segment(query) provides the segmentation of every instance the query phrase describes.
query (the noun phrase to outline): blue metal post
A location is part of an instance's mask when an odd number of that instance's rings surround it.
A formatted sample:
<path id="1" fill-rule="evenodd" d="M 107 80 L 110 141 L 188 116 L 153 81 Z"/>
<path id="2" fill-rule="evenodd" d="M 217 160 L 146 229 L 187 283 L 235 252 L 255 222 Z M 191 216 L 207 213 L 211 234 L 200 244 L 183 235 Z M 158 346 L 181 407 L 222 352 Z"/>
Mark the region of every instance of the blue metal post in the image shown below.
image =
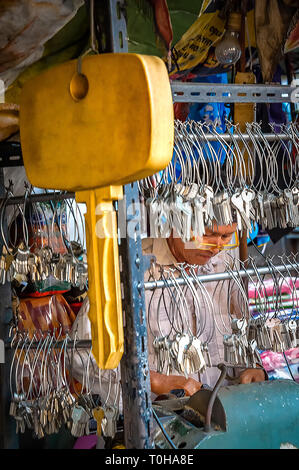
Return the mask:
<path id="1" fill-rule="evenodd" d="M 124 325 L 125 348 L 121 364 L 125 444 L 126 448 L 137 449 L 148 449 L 153 448 L 151 399 L 150 380 L 147 349 L 147 332 L 145 303 L 143 258 L 140 234 L 141 230 L 140 225 L 141 218 L 138 209 L 139 196 L 137 182 L 124 186 L 124 200 L 119 205 L 119 221 L 121 210 L 126 220 L 126 237 L 121 239 L 120 252 L 121 277 L 123 292 Z M 112 52 L 128 52 L 125 13 L 125 0 L 109 0 L 109 10 L 111 26 L 111 38 Z M 133 229 L 131 234 L 127 233 L 129 228 Z"/>

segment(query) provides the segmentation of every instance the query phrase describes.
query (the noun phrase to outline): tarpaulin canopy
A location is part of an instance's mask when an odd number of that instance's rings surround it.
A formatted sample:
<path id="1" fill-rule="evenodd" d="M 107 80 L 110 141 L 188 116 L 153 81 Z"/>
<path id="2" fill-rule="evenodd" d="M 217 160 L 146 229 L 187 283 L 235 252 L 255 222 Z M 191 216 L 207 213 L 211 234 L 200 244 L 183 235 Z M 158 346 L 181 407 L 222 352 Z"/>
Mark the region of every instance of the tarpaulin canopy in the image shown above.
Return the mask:
<path id="1" fill-rule="evenodd" d="M 55 0 L 43 2 L 28 0 L 1 0 L 0 7 L 0 79 L 4 80 L 7 88 L 6 101 L 18 102 L 19 89 L 28 78 L 53 65 L 79 56 L 88 43 L 89 19 L 83 0 Z M 214 45 L 225 31 L 225 18 L 222 14 L 228 2 L 224 0 L 168 0 L 166 4 L 169 10 L 173 33 L 174 56 L 179 55 L 176 61 L 182 71 L 196 67 L 196 73 L 205 74 L 211 70 L 216 73 L 218 65 L 212 52 Z M 248 18 L 251 47 L 258 46 L 262 72 L 265 80 L 270 82 L 282 49 L 289 50 L 298 47 L 298 0 L 248 0 Z M 158 44 L 154 26 L 154 14 L 144 14 L 145 9 L 140 5 L 148 3 L 148 12 L 160 1 L 148 0 L 127 0 L 127 24 L 129 43 L 129 51 L 133 52 L 165 56 L 165 49 Z M 172 74 L 177 71 L 174 60 L 172 66 Z M 257 26 L 256 39 L 254 33 L 254 22 Z M 159 21 L 165 21 L 162 16 Z"/>
<path id="2" fill-rule="evenodd" d="M 55 0 L 41 2 L 37 0 L 0 0 L 0 79 L 5 82 L 5 102 L 18 104 L 21 89 L 26 80 L 38 74 L 43 70 L 61 62 L 76 58 L 89 46 L 89 17 L 84 0 Z M 166 57 L 165 41 L 157 41 L 158 36 L 163 37 L 163 26 L 169 36 L 169 25 L 163 25 L 168 15 L 159 15 L 159 7 L 163 4 L 168 8 L 173 32 L 171 74 L 173 78 L 186 75 L 190 71 L 196 75 L 205 75 L 223 70 L 215 60 L 214 47 L 224 33 L 226 24 L 224 11 L 241 2 L 217 0 L 156 0 L 127 0 L 127 22 L 129 51 Z M 247 4 L 250 44 L 253 49 L 257 43 L 264 81 L 271 81 L 273 73 L 281 56 L 280 52 L 297 49 L 299 43 L 298 12 L 299 0 L 248 0 Z M 293 65 L 296 70 L 299 61 Z M 248 46 L 247 34 L 245 40 Z"/>

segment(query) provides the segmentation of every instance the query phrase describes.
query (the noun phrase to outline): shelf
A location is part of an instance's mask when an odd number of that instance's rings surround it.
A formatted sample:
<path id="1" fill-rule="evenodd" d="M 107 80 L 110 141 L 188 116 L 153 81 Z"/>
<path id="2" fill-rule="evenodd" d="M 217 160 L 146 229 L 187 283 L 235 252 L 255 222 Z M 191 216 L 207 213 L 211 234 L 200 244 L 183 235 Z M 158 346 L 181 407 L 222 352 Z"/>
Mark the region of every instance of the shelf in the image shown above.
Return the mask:
<path id="1" fill-rule="evenodd" d="M 192 82 L 185 82 L 173 81 L 171 84 L 173 102 L 198 103 L 220 102 L 229 103 L 239 102 L 250 103 L 274 103 L 291 102 L 295 103 L 299 102 L 299 87 L 295 87 L 278 85 L 271 85 L 251 84 L 247 85 L 231 84 L 211 84 Z"/>

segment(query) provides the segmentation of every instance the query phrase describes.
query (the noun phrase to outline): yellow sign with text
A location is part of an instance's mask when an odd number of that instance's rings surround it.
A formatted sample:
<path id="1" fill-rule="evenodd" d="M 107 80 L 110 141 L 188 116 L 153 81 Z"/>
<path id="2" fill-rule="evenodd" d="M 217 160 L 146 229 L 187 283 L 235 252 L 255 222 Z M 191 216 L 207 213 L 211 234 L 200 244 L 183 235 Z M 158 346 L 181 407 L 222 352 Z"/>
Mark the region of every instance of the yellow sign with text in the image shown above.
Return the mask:
<path id="1" fill-rule="evenodd" d="M 222 68 L 216 72 L 224 71 L 231 66 L 221 66 L 217 60 L 214 53 L 215 47 L 217 43 L 222 37 L 225 31 L 226 19 L 221 10 L 223 6 L 219 1 L 204 0 L 201 10 L 197 19 L 186 32 L 175 46 L 174 51 L 175 60 L 173 60 L 170 76 L 173 76 L 181 72 L 191 70 L 200 65 L 207 69 L 207 74 L 212 71 L 209 69 Z M 247 11 L 247 21 L 250 46 L 255 48 L 254 10 Z M 246 41 L 245 43 L 248 48 L 248 41 L 247 34 L 245 34 Z"/>

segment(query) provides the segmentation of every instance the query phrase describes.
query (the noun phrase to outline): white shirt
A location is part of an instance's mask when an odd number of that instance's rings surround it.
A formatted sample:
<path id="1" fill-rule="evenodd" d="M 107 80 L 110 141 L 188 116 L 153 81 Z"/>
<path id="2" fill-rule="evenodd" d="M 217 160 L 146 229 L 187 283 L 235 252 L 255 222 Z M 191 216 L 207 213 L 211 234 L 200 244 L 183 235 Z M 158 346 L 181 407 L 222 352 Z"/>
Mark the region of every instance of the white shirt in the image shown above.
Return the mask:
<path id="1" fill-rule="evenodd" d="M 211 301 L 206 300 L 207 296 L 197 287 L 199 303 L 195 302 L 194 296 L 189 288 L 184 289 L 186 301 L 180 303 L 183 312 L 182 317 L 178 321 L 187 333 L 191 328 L 191 334 L 200 333 L 199 339 L 203 342 L 209 340 L 209 351 L 213 365 L 217 365 L 224 360 L 223 334 L 231 334 L 229 311 L 235 313 L 239 310 L 238 306 L 241 302 L 237 297 L 238 287 L 228 281 L 212 282 L 203 283 L 205 288 L 210 297 Z M 154 339 L 170 333 L 170 337 L 177 331 L 172 327 L 173 315 L 181 315 L 181 309 L 175 308 L 172 316 L 170 309 L 174 305 L 173 296 L 168 289 L 164 288 L 164 300 L 161 296 L 163 289 L 157 289 L 145 292 L 147 312 L 149 365 L 151 370 L 157 370 L 155 351 L 153 344 Z M 178 264 L 171 252 L 166 239 L 158 238 L 156 239 L 143 239 L 142 244 L 144 254 L 153 254 L 156 259 L 156 266 L 154 270 L 154 277 L 159 280 L 159 266 L 167 269 Z M 234 260 L 235 250 L 230 250 L 230 255 L 223 251 L 209 260 L 207 264 L 199 266 L 198 274 L 222 273 L 226 270 L 225 261 L 232 265 Z M 210 386 L 214 386 L 220 374 L 218 367 L 211 367 L 201 374 L 193 374 L 192 377 Z M 149 280 L 149 271 L 145 276 L 145 280 Z"/>
<path id="2" fill-rule="evenodd" d="M 200 310 L 205 310 L 206 324 L 201 339 L 206 340 L 214 332 L 209 348 L 213 365 L 223 361 L 223 334 L 230 333 L 230 326 L 228 308 L 232 307 L 232 301 L 228 307 L 227 300 L 229 293 L 229 284 L 227 280 L 219 283 L 215 282 L 205 283 L 205 286 L 213 301 L 214 311 L 219 330 L 213 326 L 213 320 L 210 307 L 199 292 Z M 118 385 L 120 377 L 120 370 L 104 370 L 99 373 L 95 360 L 88 350 L 80 349 L 80 354 L 74 351 L 72 373 L 73 377 L 81 383 L 87 381 L 93 394 L 99 394 L 109 404 L 119 403 L 119 407 L 122 408 L 122 400 Z M 147 312 L 148 350 L 149 370 L 156 370 L 155 356 L 153 341 L 155 336 L 160 336 L 156 313 L 159 305 L 159 322 L 162 329 L 167 333 L 171 327 L 163 302 L 158 303 L 161 296 L 161 288 L 154 291 L 146 291 L 145 296 Z M 159 280 L 159 265 L 167 268 L 173 266 L 177 263 L 168 246 L 166 239 L 144 239 L 142 245 L 144 254 L 153 254 L 156 258 L 156 269 L 155 276 Z M 73 325 L 70 337 L 74 339 L 91 339 L 91 325 L 88 317 L 89 305 L 88 297 L 86 297 Z M 225 271 L 225 261 L 233 262 L 225 252 L 215 255 L 207 264 L 199 267 L 199 273 L 204 274 L 221 272 Z M 186 298 L 187 305 L 186 312 L 191 328 L 199 329 L 202 316 L 195 307 L 194 298 L 191 293 L 187 291 Z M 194 378 L 210 386 L 214 386 L 220 373 L 217 367 L 207 369 L 201 376 L 194 374 Z M 170 295 L 164 291 L 166 308 L 171 303 Z M 86 366 L 89 361 L 89 373 L 86 378 Z M 235 298 L 235 289 L 232 289 L 231 298 Z M 149 279 L 148 271 L 145 275 L 145 281 Z M 149 312 L 149 305 L 151 299 L 151 312 Z"/>

